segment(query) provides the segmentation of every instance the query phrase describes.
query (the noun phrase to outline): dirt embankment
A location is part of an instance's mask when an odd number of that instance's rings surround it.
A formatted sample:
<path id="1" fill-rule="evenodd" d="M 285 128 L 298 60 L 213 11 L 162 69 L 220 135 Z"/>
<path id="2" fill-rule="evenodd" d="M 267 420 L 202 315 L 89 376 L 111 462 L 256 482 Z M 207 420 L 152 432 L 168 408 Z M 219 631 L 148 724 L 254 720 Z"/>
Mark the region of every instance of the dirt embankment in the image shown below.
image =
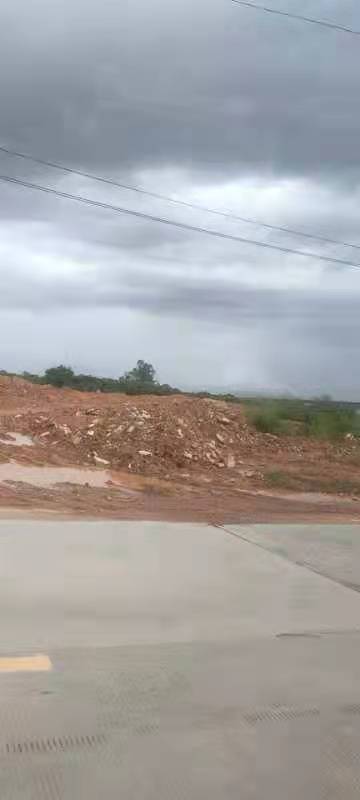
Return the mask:
<path id="1" fill-rule="evenodd" d="M 357 515 L 356 497 L 360 490 L 360 447 L 356 440 L 344 440 L 338 444 L 322 443 L 296 437 L 279 437 L 258 433 L 248 422 L 241 405 L 184 396 L 171 397 L 110 395 L 78 392 L 34 385 L 19 379 L 2 377 L 0 381 L 0 505 L 49 509 L 86 515 L 168 517 L 191 519 L 283 519 L 288 518 L 307 519 L 310 514 Z M 36 486 L 27 479 L 23 469 L 17 480 L 14 463 L 6 478 L 6 466 L 10 461 L 22 466 L 57 468 L 53 483 L 48 477 L 41 486 L 41 474 Z M 67 480 L 63 467 L 87 468 L 90 479 Z M 92 486 L 90 469 L 104 472 L 104 482 L 97 480 Z M 15 441 L 14 433 L 29 437 L 29 441 Z M 320 492 L 330 492 L 341 496 L 333 500 Z M 308 496 L 293 495 L 302 491 Z"/>

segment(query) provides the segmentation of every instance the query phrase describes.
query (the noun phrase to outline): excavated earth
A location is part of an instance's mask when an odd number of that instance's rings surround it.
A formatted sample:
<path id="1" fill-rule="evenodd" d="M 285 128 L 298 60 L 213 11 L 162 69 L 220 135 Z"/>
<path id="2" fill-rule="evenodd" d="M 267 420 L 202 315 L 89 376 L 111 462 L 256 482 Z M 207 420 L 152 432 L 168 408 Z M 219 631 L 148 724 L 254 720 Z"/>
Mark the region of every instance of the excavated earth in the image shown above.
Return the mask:
<path id="1" fill-rule="evenodd" d="M 19 378 L 0 377 L 0 515 L 52 515 L 121 518 L 200 520 L 216 522 L 257 521 L 360 520 L 360 443 L 350 436 L 335 444 L 291 436 L 281 437 L 257 432 L 248 422 L 241 405 L 183 395 L 169 396 L 137 396 L 85 393 L 32 384 Z M 276 475 L 282 476 L 279 486 L 274 487 Z"/>

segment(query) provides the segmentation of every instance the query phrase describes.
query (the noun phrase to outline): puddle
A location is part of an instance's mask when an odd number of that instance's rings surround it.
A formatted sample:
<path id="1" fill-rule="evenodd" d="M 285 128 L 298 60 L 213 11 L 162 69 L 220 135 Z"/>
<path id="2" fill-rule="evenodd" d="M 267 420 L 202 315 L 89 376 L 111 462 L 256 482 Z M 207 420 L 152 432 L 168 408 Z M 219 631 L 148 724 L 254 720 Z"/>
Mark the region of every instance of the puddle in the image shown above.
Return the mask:
<path id="1" fill-rule="evenodd" d="M 12 446 L 33 446 L 34 444 L 33 439 L 29 436 L 14 432 L 7 432 L 6 434 L 0 435 L 0 444 L 4 444 Z"/>
<path id="2" fill-rule="evenodd" d="M 36 466 L 28 466 L 12 462 L 8 462 L 0 464 L 0 482 L 23 482 L 42 488 L 53 487 L 57 484 L 65 483 L 69 483 L 77 485 L 87 485 L 98 488 L 108 487 L 112 484 L 127 494 L 138 494 L 133 490 L 124 487 L 113 478 L 111 472 L 107 470 L 85 469 L 68 467 Z"/>

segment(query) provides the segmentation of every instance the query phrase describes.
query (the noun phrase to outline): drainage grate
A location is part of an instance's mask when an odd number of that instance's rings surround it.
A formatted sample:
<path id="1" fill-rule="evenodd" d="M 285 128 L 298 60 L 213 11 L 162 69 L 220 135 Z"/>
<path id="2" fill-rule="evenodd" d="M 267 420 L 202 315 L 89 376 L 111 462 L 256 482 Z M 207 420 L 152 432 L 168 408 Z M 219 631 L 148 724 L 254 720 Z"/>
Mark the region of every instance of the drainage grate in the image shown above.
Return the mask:
<path id="1" fill-rule="evenodd" d="M 22 755 L 31 754 L 48 754 L 54 752 L 63 752 L 78 749 L 92 749 L 107 742 L 105 735 L 99 734 L 93 735 L 76 735 L 70 736 L 52 737 L 40 739 L 33 739 L 11 742 L 7 742 L 2 749 L 6 754 Z"/>
<path id="2" fill-rule="evenodd" d="M 301 708 L 280 707 L 275 706 L 243 715 L 245 720 L 249 724 L 255 724 L 259 722 L 274 722 L 295 719 L 312 716 L 318 716 L 320 713 L 320 709 L 315 707 L 311 707 L 300 709 Z"/>

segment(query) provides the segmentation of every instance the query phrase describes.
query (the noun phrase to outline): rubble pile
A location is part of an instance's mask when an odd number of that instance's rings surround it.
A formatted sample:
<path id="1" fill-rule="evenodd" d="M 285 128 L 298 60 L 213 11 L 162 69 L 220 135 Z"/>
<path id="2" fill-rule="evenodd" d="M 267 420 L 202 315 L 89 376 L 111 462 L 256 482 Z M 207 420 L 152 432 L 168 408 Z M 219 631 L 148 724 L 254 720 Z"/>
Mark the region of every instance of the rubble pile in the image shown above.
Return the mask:
<path id="1" fill-rule="evenodd" d="M 204 468 L 231 469 L 242 463 L 241 454 L 251 450 L 258 435 L 248 427 L 239 406 L 225 407 L 223 403 L 186 397 L 176 398 L 153 397 L 131 398 L 118 397 L 111 407 L 92 406 L 63 409 L 61 414 L 35 413 L 16 414 L 18 428 L 29 433 L 38 444 L 55 447 L 60 451 L 66 448 L 74 461 L 147 474 L 165 475 L 168 471 L 189 469 L 193 466 Z"/>
<path id="2" fill-rule="evenodd" d="M 6 433 L 15 431 L 32 438 L 32 448 L 17 448 L 16 458 L 24 462 L 92 466 L 169 480 L 178 478 L 188 480 L 200 474 L 206 480 L 224 483 L 233 481 L 258 484 L 266 471 L 280 465 L 286 470 L 293 465 L 309 466 L 323 463 L 327 466 L 333 458 L 352 457 L 357 444 L 347 439 L 341 444 L 321 443 L 295 436 L 279 437 L 269 433 L 258 432 L 248 421 L 241 405 L 183 395 L 169 396 L 135 396 L 88 393 L 31 384 L 24 380 L 0 377 L 0 461 L 13 458 L 10 442 L 6 443 Z"/>
<path id="3" fill-rule="evenodd" d="M 92 465 L 163 477 L 179 472 L 183 474 L 204 471 L 237 470 L 250 478 L 249 461 L 259 448 L 271 453 L 284 446 L 277 437 L 256 432 L 248 423 L 240 405 L 182 395 L 176 397 L 109 395 L 90 394 L 33 385 L 14 379 L 6 384 L 7 402 L 3 402 L 4 387 L 0 378 L 0 405 L 6 408 L 12 397 L 15 414 L 1 416 L 1 429 L 14 430 L 31 436 L 37 447 L 47 451 L 47 461 L 53 461 L 56 455 L 64 462 Z M 287 446 L 300 450 L 298 443 Z"/>

